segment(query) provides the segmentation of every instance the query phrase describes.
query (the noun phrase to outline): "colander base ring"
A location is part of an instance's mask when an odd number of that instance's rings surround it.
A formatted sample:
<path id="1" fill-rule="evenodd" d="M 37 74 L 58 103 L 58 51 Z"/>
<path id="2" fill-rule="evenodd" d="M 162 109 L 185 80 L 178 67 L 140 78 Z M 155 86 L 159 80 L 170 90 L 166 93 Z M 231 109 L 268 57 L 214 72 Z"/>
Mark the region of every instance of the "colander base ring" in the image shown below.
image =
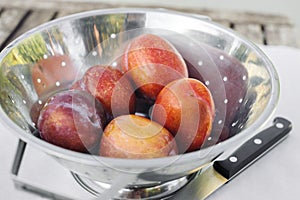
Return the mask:
<path id="1" fill-rule="evenodd" d="M 165 200 L 170 198 L 175 192 L 186 186 L 189 182 L 195 178 L 198 173 L 198 171 L 188 176 L 181 177 L 181 178 L 165 182 L 147 187 L 135 186 L 126 187 L 119 190 L 118 194 L 113 198 L 117 200 L 126 199 L 131 200 L 140 199 L 144 200 L 161 199 Z M 83 177 L 82 177 L 75 173 L 71 172 L 72 175 L 78 184 L 84 189 L 96 197 L 101 197 L 101 193 L 108 189 L 112 186 L 102 182 L 96 181 Z"/>

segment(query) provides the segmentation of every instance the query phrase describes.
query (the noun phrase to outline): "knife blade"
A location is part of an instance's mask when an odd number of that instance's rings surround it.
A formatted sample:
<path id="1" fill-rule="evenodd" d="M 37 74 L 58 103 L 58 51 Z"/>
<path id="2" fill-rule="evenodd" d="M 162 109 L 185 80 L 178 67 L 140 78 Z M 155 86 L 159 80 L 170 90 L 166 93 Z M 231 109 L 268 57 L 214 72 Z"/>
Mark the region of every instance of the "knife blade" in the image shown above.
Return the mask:
<path id="1" fill-rule="evenodd" d="M 242 144 L 240 147 L 224 160 L 218 160 L 210 164 L 199 172 L 197 177 L 193 180 L 184 188 L 179 191 L 174 195 L 172 199 L 183 199 L 198 200 L 202 200 L 206 198 L 218 189 L 223 185 L 227 183 L 265 154 L 274 147 L 286 138 L 288 134 L 292 128 L 291 122 L 286 119 L 278 117 L 273 120 L 273 125 L 257 134 Z"/>

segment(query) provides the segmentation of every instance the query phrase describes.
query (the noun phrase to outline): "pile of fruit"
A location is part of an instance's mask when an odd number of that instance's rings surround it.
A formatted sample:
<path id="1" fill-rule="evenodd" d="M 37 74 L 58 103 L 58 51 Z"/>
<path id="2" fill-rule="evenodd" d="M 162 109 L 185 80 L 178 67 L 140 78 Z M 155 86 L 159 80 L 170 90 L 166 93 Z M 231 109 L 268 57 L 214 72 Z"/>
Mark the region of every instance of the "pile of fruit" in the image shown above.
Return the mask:
<path id="1" fill-rule="evenodd" d="M 125 49 L 118 67 L 97 65 L 89 68 L 80 79 L 73 84 L 69 89 L 51 95 L 36 117 L 37 127 L 43 140 L 68 149 L 80 152 L 94 152 L 101 156 L 121 158 L 153 158 L 169 156 L 199 150 L 211 134 L 215 113 L 215 106 L 211 92 L 205 84 L 189 75 L 188 67 L 182 56 L 171 43 L 161 37 L 151 34 L 143 34 L 131 40 Z M 42 91 L 39 86 L 43 80 L 35 77 L 37 93 Z M 65 73 L 57 69 L 58 76 L 65 76 L 64 78 L 69 79 L 70 71 Z M 39 64 L 34 68 L 42 70 Z"/>

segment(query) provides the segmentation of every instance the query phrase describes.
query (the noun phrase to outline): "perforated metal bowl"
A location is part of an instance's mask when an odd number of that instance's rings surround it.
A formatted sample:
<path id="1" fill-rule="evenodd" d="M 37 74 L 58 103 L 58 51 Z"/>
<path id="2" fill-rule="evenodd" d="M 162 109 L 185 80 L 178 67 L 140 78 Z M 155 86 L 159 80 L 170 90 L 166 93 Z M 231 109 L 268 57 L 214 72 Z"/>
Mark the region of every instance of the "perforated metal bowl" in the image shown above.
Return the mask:
<path id="1" fill-rule="evenodd" d="M 135 185 L 152 185 L 179 178 L 191 174 L 227 150 L 235 147 L 244 140 L 257 132 L 269 118 L 275 109 L 279 96 L 279 82 L 277 74 L 272 64 L 266 55 L 254 44 L 237 34 L 211 21 L 204 17 L 163 10 L 147 9 L 115 9 L 111 10 L 100 10 L 81 13 L 55 20 L 40 26 L 24 34 L 7 46 L 0 54 L 0 87 L 1 121 L 9 131 L 15 134 L 30 145 L 35 146 L 36 150 L 46 152 L 71 171 L 84 177 L 112 184 L 122 174 L 128 174 L 133 177 L 128 184 Z M 233 69 L 238 75 L 238 79 L 244 81 L 246 87 L 243 96 L 231 98 L 225 94 L 224 98 L 217 100 L 227 105 L 234 99 L 239 105 L 228 126 L 235 134 L 229 134 L 230 137 L 220 140 L 215 144 L 197 151 L 181 155 L 162 158 L 138 160 L 109 158 L 75 152 L 50 144 L 35 136 L 32 132 L 34 127 L 30 112 L 34 104 L 42 104 L 42 100 L 36 90 L 33 81 L 41 82 L 44 80 L 32 79 L 32 67 L 38 62 L 58 55 L 62 57 L 55 69 L 47 73 L 60 72 L 62 78 L 54 83 L 52 93 L 64 86 L 64 78 L 69 79 L 69 73 L 75 68 L 88 67 L 101 62 L 107 62 L 109 58 L 118 54 L 116 50 L 133 37 L 144 32 L 156 33 L 167 39 L 177 47 L 179 51 L 190 64 L 190 71 L 202 66 L 206 60 L 213 63 L 216 68 L 228 65 L 224 61 L 231 63 L 227 58 L 233 58 L 243 65 L 234 65 Z M 227 76 L 209 73 L 202 78 L 206 85 L 213 85 L 209 77 L 219 76 L 219 83 L 229 82 L 234 85 L 239 85 Z M 214 126 L 222 125 L 227 115 L 223 114 L 224 119 L 215 119 Z M 216 54 L 210 54 L 207 49 L 213 48 Z M 208 56 L 205 61 L 197 54 Z M 220 83 L 220 87 L 224 90 L 224 86 Z M 220 102 L 218 109 L 222 107 Z"/>

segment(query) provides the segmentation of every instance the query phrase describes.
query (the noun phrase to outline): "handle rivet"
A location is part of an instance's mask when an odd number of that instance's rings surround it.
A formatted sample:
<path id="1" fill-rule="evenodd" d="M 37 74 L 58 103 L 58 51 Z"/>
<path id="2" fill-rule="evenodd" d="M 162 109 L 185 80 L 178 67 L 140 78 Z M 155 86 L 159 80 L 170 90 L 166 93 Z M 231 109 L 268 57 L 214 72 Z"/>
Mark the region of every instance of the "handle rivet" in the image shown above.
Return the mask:
<path id="1" fill-rule="evenodd" d="M 284 128 L 284 124 L 280 123 L 276 123 L 276 127 L 280 129 Z"/>
<path id="2" fill-rule="evenodd" d="M 255 140 L 254 138 L 254 143 L 258 145 L 261 144 L 262 144 L 262 140 L 258 138 L 256 138 Z"/>
<path id="3" fill-rule="evenodd" d="M 229 161 L 234 163 L 238 161 L 237 157 L 233 156 L 232 155 L 229 159 Z"/>

